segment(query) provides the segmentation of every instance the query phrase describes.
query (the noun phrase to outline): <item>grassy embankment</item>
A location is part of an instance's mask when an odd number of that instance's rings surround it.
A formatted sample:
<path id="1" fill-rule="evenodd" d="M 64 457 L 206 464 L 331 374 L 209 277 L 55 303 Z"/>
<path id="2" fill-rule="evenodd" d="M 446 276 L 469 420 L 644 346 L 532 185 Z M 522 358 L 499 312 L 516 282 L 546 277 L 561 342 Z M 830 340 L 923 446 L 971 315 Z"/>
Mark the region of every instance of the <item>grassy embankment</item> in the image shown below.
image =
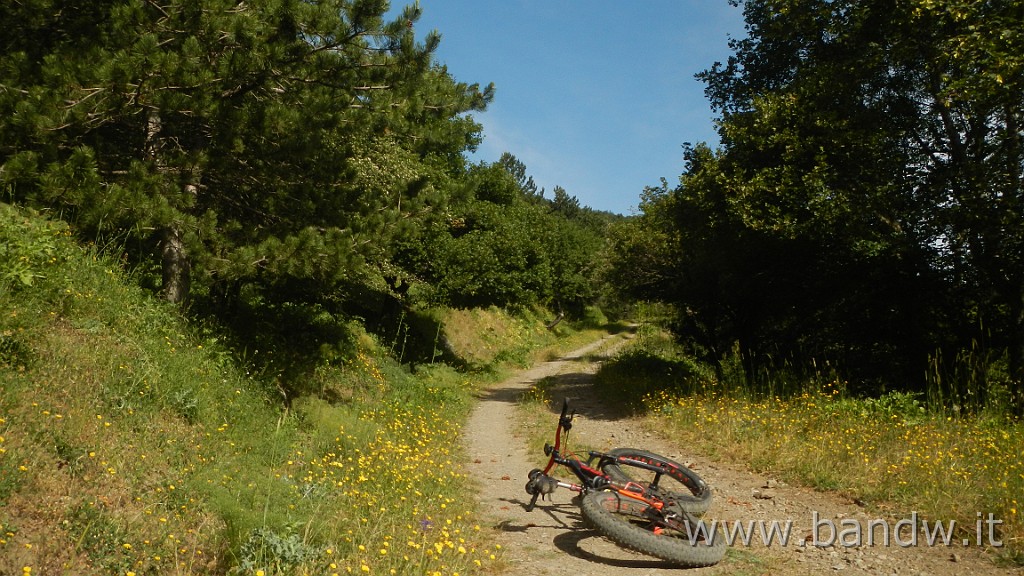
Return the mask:
<path id="1" fill-rule="evenodd" d="M 601 368 L 598 387 L 610 400 L 626 403 L 649 419 L 651 425 L 678 444 L 719 460 L 741 463 L 757 471 L 793 483 L 844 493 L 883 516 L 908 517 L 912 511 L 932 521 L 955 521 L 962 530 L 953 541 L 959 545 L 966 537 L 974 547 L 979 512 L 986 521 L 990 513 L 1001 522 L 996 537 L 1004 546 L 993 549 L 998 559 L 1020 564 L 1024 554 L 1024 424 L 1001 415 L 957 416 L 924 406 L 914 395 L 894 393 L 875 399 L 849 397 L 841 382 L 826 378 L 800 384 L 804 392 L 786 397 L 756 397 L 743 392 L 741 384 L 717 381 L 712 371 L 679 353 L 664 333 L 645 325 L 632 347 Z"/>
<path id="2" fill-rule="evenodd" d="M 184 322 L 176 310 L 134 286 L 116 264 L 94 250 L 77 247 L 63 225 L 0 205 L 0 573 L 63 574 L 467 574 L 485 572 L 500 562 L 500 552 L 466 494 L 470 484 L 460 465 L 459 429 L 470 408 L 473 391 L 497 375 L 493 369 L 467 375 L 444 365 L 421 366 L 414 376 L 389 358 L 386 348 L 364 332 L 349 358 L 311 373 L 317 388 L 341 391 L 342 402 L 329 403 L 314 396 L 297 399 L 286 409 L 272 377 L 250 373 L 216 333 Z M 441 311 L 451 343 L 473 365 L 489 367 L 528 362 L 532 350 L 559 344 L 538 319 L 523 319 L 494 311 Z M 567 329 L 569 340 L 594 337 Z"/>

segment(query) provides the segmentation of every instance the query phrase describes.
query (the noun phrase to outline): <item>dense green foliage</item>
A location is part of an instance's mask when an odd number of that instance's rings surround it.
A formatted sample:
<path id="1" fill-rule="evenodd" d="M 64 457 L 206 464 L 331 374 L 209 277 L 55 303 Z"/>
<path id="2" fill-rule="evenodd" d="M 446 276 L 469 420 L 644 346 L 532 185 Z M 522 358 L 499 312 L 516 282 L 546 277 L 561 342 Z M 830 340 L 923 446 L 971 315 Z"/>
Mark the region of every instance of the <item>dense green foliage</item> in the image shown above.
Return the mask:
<path id="1" fill-rule="evenodd" d="M 978 3 L 949 0 L 890 2 L 803 0 L 751 0 L 742 2 L 749 38 L 732 41 L 733 57 L 699 74 L 720 117 L 721 147 L 715 151 L 701 144 L 687 149 L 687 166 L 678 186 L 647 190 L 637 223 L 617 233 L 618 281 L 637 297 L 657 298 L 677 305 L 679 335 L 717 363 L 737 342 L 750 383 L 755 386 L 764 370 L 814 371 L 832 365 L 859 391 L 929 390 L 935 399 L 972 410 L 996 401 L 1024 410 L 1024 245 L 1022 171 L 1024 160 L 1024 65 L 1024 19 L 1020 2 Z"/>
<path id="2" fill-rule="evenodd" d="M 311 371 L 305 394 L 283 404 L 277 374 L 253 369 L 253 356 L 277 356 L 282 349 L 251 348 L 245 356 L 213 327 L 187 320 L 175 306 L 140 288 L 115 259 L 75 241 L 67 224 L 0 201 L 0 574 L 264 574 L 271 576 L 344 573 L 492 573 L 499 558 L 493 535 L 466 494 L 473 489 L 460 467 L 459 432 L 478 388 L 503 375 L 509 361 L 522 362 L 542 348 L 572 345 L 596 337 L 561 324 L 556 334 L 538 315 L 513 316 L 497 309 L 439 311 L 452 335 L 452 351 L 482 369 L 470 374 L 438 362 L 412 371 L 398 363 L 389 343 L 352 326 L 349 356 Z"/>
<path id="3" fill-rule="evenodd" d="M 417 35 L 418 3 L 393 12 L 385 0 L 263 0 L 241 3 L 217 0 L 107 1 L 30 0 L 0 6 L 0 21 L 12 23 L 0 41 L 0 199 L 58 213 L 77 236 L 123 254 L 143 285 L 236 332 L 238 349 L 278 350 L 271 369 L 291 383 L 304 380 L 312 366 L 344 357 L 351 321 L 383 335 L 414 325 L 421 355 L 432 353 L 437 326 L 419 312 L 434 305 L 527 307 L 536 304 L 579 314 L 602 295 L 593 277 L 608 216 L 584 209 L 563 190 L 549 202 L 511 153 L 494 164 L 468 165 L 464 155 L 482 140 L 481 128 L 471 114 L 485 110 L 495 87 L 461 83 L 432 57 L 441 37 L 437 31 Z"/>
<path id="4" fill-rule="evenodd" d="M 273 369 L 289 381 L 301 380 L 312 366 L 345 357 L 350 321 L 383 335 L 405 329 L 420 341 L 418 359 L 434 359 L 437 325 L 422 313 L 432 305 L 526 307 L 539 305 L 574 316 L 606 298 L 608 280 L 631 296 L 676 304 L 678 333 L 716 364 L 737 345 L 752 384 L 764 370 L 835 367 L 859 390 L 927 389 L 943 400 L 976 407 L 1007 398 L 1024 410 L 1017 388 L 1024 372 L 1024 244 L 1022 201 L 1024 54 L 1020 2 L 981 4 L 957 0 L 909 0 L 899 3 L 810 0 L 741 1 L 750 36 L 732 41 L 733 57 L 698 74 L 720 119 L 721 148 L 689 147 L 680 184 L 645 190 L 641 215 L 631 222 L 590 210 L 559 186 L 548 199 L 511 153 L 492 164 L 467 165 L 465 157 L 484 137 L 472 114 L 486 109 L 494 87 L 459 82 L 433 59 L 440 33 L 416 34 L 419 4 L 392 13 L 384 0 L 265 0 L 241 4 L 217 0 L 144 2 L 33 0 L 0 6 L 0 19 L 14 23 L 0 41 L 0 192 L 5 200 L 54 211 L 70 222 L 73 233 L 123 253 L 142 284 L 217 320 L 240 336 L 238 346 L 279 350 Z M 605 265 L 608 235 L 618 264 Z"/>
<path id="5" fill-rule="evenodd" d="M 379 270 L 387 257 L 387 238 L 438 201 L 429 176 L 458 169 L 461 151 L 477 142 L 479 127 L 462 113 L 483 108 L 492 92 L 457 83 L 430 59 L 440 37 L 433 33 L 417 45 L 412 31 L 419 9 L 409 8 L 394 22 L 382 22 L 386 1 L 273 2 L 68 2 L 43 0 L 5 5 L 0 14 L 4 22 L 16 23 L 0 45 L 0 80 L 6 88 L 0 96 L 2 177 L 9 197 L 62 211 L 85 236 L 118 240 L 141 263 L 159 254 L 160 284 L 171 301 L 186 299 L 191 278 L 200 290 L 230 299 L 245 285 L 265 288 L 287 284 L 318 293 Z"/>
<path id="6" fill-rule="evenodd" d="M 603 247 L 604 229 L 613 216 L 579 208 L 570 214 L 560 209 L 556 200 L 548 201 L 533 189 L 531 181 L 517 181 L 515 173 L 506 167 L 508 162 L 519 163 L 509 153 L 497 164 L 472 166 L 467 177 L 473 196 L 450 207 L 448 220 L 437 223 L 422 243 L 419 260 L 424 263 L 421 272 L 441 293 L 446 301 L 463 306 L 497 305 L 517 308 L 541 303 L 578 316 L 588 304 L 596 302 L 601 295 L 595 264 Z"/>

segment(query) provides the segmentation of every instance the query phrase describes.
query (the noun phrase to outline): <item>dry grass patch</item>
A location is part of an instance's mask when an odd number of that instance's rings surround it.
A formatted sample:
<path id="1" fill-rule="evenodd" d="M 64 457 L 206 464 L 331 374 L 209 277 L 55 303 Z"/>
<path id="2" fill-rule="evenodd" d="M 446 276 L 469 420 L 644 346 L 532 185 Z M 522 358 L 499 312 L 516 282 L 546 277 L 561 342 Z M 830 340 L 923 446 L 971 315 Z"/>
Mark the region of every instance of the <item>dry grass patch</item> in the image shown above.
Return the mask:
<path id="1" fill-rule="evenodd" d="M 760 400 L 713 395 L 683 397 L 664 392 L 650 394 L 644 399 L 652 424 L 671 436 L 724 460 L 744 462 L 756 470 L 820 489 L 839 491 L 883 510 L 917 511 L 921 517 L 946 522 L 954 519 L 965 537 L 973 539 L 978 513 L 1001 520 L 997 533 L 1007 555 L 1016 556 L 1024 545 L 1024 515 L 1021 506 L 1024 489 L 1024 424 L 1000 419 L 954 418 L 928 412 L 911 395 L 895 394 L 870 400 L 844 398 L 834 387 L 788 399 L 774 398 Z"/>

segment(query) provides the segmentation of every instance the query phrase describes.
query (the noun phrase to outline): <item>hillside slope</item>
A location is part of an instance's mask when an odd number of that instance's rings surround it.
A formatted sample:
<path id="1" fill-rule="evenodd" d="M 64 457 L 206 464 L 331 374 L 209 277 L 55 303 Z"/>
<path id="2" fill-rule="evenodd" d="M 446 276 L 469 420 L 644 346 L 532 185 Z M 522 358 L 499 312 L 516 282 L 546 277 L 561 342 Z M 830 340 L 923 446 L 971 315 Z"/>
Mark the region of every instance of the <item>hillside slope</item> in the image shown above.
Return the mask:
<path id="1" fill-rule="evenodd" d="M 368 334 L 357 335 L 354 353 L 314 374 L 321 385 L 349 390 L 344 401 L 332 404 L 315 397 L 297 398 L 286 408 L 272 376 L 248 373 L 212 330 L 202 330 L 185 321 L 175 309 L 135 286 L 116 263 L 72 241 L 67 226 L 0 202 L 0 574 L 104 574 L 343 573 L 347 570 L 402 573 L 407 568 L 470 572 L 494 562 L 488 534 L 475 524 L 473 510 L 458 498 L 468 482 L 458 468 L 457 437 L 476 383 L 444 365 L 422 366 L 415 375 L 396 365 Z M 248 355 L 274 353 L 250 349 Z"/>

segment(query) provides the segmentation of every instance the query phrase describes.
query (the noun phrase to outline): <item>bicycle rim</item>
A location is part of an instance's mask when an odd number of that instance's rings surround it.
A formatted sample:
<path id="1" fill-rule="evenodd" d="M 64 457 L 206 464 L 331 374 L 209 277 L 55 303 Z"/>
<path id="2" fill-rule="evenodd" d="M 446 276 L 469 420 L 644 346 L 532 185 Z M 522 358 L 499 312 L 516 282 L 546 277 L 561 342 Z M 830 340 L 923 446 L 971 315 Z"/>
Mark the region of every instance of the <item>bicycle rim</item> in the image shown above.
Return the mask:
<path id="1" fill-rule="evenodd" d="M 581 509 L 585 518 L 607 537 L 620 546 L 686 567 L 710 566 L 722 560 L 726 551 L 725 539 L 719 534 L 705 535 L 694 525 L 681 517 L 673 521 L 658 521 L 656 514 L 652 515 L 647 504 L 612 491 L 589 492 L 581 501 Z"/>
<path id="2" fill-rule="evenodd" d="M 692 514 L 701 515 L 709 509 L 712 501 L 712 490 L 693 470 L 669 458 L 643 450 L 628 448 L 618 448 L 607 452 L 609 456 L 628 459 L 624 461 L 610 462 L 602 466 L 602 471 L 615 481 L 619 483 L 633 482 L 653 491 L 653 493 L 670 506 L 676 506 L 682 511 Z M 641 463 L 658 468 L 658 472 L 642 467 Z M 630 464 L 629 460 L 635 460 L 638 464 Z"/>

